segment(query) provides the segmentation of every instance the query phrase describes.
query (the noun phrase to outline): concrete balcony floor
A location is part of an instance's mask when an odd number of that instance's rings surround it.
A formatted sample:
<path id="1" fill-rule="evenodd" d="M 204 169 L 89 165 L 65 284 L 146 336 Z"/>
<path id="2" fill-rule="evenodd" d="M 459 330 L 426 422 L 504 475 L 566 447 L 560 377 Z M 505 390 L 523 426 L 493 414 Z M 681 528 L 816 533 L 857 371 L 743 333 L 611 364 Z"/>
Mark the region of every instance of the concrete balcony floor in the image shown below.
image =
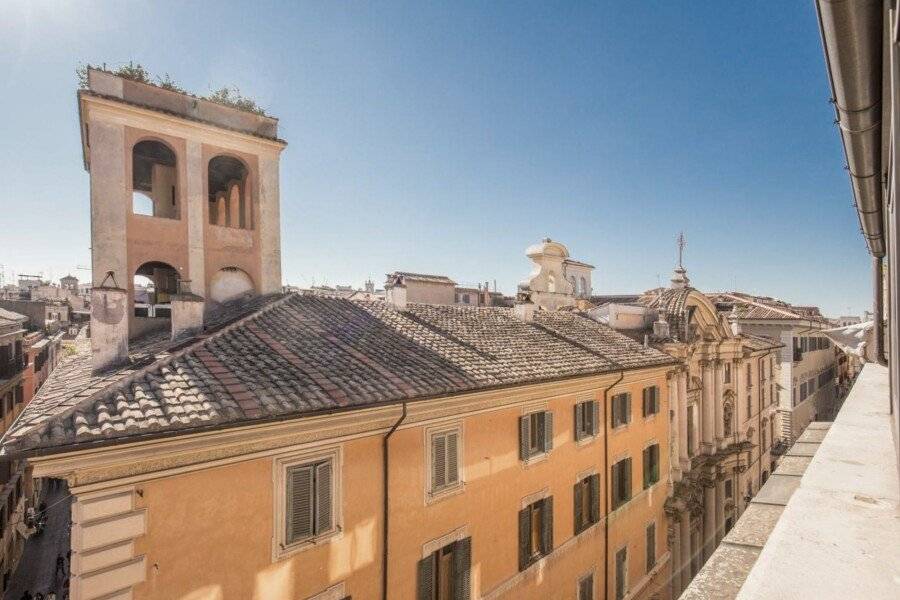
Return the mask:
<path id="1" fill-rule="evenodd" d="M 871 363 L 865 367 L 845 401 L 834 423 L 812 423 L 803 433 L 700 572 L 681 596 L 684 600 L 758 600 L 891 599 L 900 598 L 900 486 L 895 446 L 890 426 L 888 369 Z"/>

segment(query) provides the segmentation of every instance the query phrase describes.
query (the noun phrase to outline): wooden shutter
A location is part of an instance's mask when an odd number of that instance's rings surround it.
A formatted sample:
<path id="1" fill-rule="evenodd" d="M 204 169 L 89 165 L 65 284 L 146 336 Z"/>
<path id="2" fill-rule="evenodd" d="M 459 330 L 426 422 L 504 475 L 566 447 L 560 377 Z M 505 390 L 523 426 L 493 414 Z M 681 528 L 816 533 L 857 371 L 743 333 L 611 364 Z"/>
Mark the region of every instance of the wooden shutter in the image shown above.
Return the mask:
<path id="1" fill-rule="evenodd" d="M 432 554 L 418 562 L 417 591 L 417 600 L 433 600 L 434 596 L 435 580 L 435 556 Z"/>
<path id="2" fill-rule="evenodd" d="M 589 486 L 590 518 L 592 523 L 597 523 L 600 519 L 600 501 L 599 492 L 600 478 L 599 474 L 590 475 L 589 482 Z"/>
<path id="3" fill-rule="evenodd" d="M 471 592 L 471 536 L 455 542 L 453 549 L 453 586 L 454 596 L 453 600 L 470 600 Z"/>
<path id="4" fill-rule="evenodd" d="M 457 483 L 459 478 L 458 449 L 458 443 L 459 433 L 453 432 L 446 435 L 447 443 L 447 484 L 453 484 Z"/>
<path id="5" fill-rule="evenodd" d="M 575 440 L 580 441 L 583 437 L 583 431 L 584 427 L 582 407 L 582 403 L 576 403 L 574 406 L 574 418 Z"/>
<path id="6" fill-rule="evenodd" d="M 309 466 L 290 468 L 287 473 L 286 524 L 286 542 L 289 544 L 313 535 L 313 467 Z"/>
<path id="7" fill-rule="evenodd" d="M 553 415 L 552 411 L 545 411 L 544 413 L 544 451 L 549 452 L 553 446 Z"/>
<path id="8" fill-rule="evenodd" d="M 593 573 L 583 578 L 579 583 L 579 591 L 578 600 L 593 600 Z"/>
<path id="9" fill-rule="evenodd" d="M 520 440 L 520 460 L 527 460 L 529 457 L 530 422 L 530 415 L 525 415 L 520 417 L 519 418 Z"/>
<path id="10" fill-rule="evenodd" d="M 632 418 L 631 415 L 632 410 L 631 403 L 631 394 L 626 392 L 624 401 L 625 405 L 624 423 L 626 424 L 630 423 Z"/>
<path id="11" fill-rule="evenodd" d="M 528 566 L 530 557 L 530 548 L 531 510 L 530 506 L 525 508 L 518 512 L 519 522 L 519 570 L 523 570 Z"/>
<path id="12" fill-rule="evenodd" d="M 650 414 L 649 399 L 649 394 L 650 388 L 644 388 L 642 394 L 642 416 L 646 417 Z"/>
<path id="13" fill-rule="evenodd" d="M 574 499 L 573 503 L 574 507 L 574 531 L 576 535 L 583 530 L 584 526 L 582 519 L 583 512 L 582 509 L 585 499 L 583 496 L 583 487 L 582 482 L 578 482 L 573 487 L 573 495 Z"/>
<path id="14" fill-rule="evenodd" d="M 651 447 L 643 449 L 642 456 L 642 465 L 643 486 L 645 489 L 650 486 L 651 452 Z"/>
<path id="15" fill-rule="evenodd" d="M 432 462 L 431 466 L 432 474 L 432 490 L 439 489 L 447 484 L 446 478 L 447 464 L 447 437 L 443 434 L 437 434 L 432 436 Z"/>
<path id="16" fill-rule="evenodd" d="M 599 402 L 595 401 L 591 401 L 592 417 L 592 426 L 591 435 L 597 435 L 599 432 L 600 423 L 599 418 Z"/>
<path id="17" fill-rule="evenodd" d="M 316 466 L 315 482 L 316 486 L 316 533 L 320 534 L 331 530 L 333 525 L 333 516 L 332 464 L 330 460 Z"/>
<path id="18" fill-rule="evenodd" d="M 541 537 L 542 544 L 541 553 L 545 555 L 551 553 L 553 546 L 553 496 L 543 499 L 542 522 L 542 528 Z"/>
<path id="19" fill-rule="evenodd" d="M 627 500 L 631 498 L 632 491 L 631 474 L 631 458 L 627 458 L 622 461 L 622 465 L 624 469 L 624 494 L 623 498 Z"/>
<path id="20" fill-rule="evenodd" d="M 646 570 L 648 574 L 654 567 L 656 562 L 656 546 L 655 523 L 652 523 L 647 526 L 646 533 Z"/>

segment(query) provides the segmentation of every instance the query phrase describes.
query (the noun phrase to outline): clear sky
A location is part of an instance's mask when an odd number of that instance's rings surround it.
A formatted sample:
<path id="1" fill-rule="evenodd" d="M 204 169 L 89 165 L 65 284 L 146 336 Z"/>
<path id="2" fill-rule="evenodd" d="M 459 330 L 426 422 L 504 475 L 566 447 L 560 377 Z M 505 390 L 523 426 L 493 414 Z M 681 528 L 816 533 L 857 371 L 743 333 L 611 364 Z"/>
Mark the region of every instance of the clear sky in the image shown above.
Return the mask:
<path id="1" fill-rule="evenodd" d="M 404 3 L 118 2 L 6 0 L 0 22 L 0 104 L 4 117 L 0 146 L 5 185 L 0 205 L 0 260 L 6 274 L 41 271 L 54 279 L 89 263 L 89 181 L 81 162 L 75 93 L 75 67 L 81 62 L 120 64 L 133 60 L 201 95 L 223 85 L 236 85 L 280 120 L 280 135 L 290 143 L 281 158 L 283 281 L 294 284 L 383 282 L 386 271 L 405 270 L 446 274 L 465 284 L 495 279 L 503 292 L 512 293 L 530 269 L 523 249 L 547 235 L 568 245 L 573 257 L 596 265 L 594 290 L 603 293 L 640 292 L 670 278 L 679 229 L 687 235 L 686 264 L 694 286 L 707 291 L 739 289 L 821 306 L 827 314 L 860 313 L 869 306 L 869 262 L 856 218 L 832 111 L 814 7 L 809 0 L 768 3 L 726 2 L 611 2 L 607 3 L 491 2 Z"/>

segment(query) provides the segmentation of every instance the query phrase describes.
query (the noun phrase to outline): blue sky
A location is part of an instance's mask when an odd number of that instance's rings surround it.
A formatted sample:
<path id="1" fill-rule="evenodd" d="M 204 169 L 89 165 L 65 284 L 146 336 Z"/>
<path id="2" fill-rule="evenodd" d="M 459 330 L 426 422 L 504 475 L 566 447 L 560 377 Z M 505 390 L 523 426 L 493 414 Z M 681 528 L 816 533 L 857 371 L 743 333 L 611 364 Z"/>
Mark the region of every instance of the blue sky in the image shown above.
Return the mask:
<path id="1" fill-rule="evenodd" d="M 651 2 L 569 3 L 478 2 L 369 4 L 357 3 L 13 2 L 0 21 L 0 104 L 6 116 L 0 158 L 7 169 L 0 218 L 0 260 L 7 274 L 40 271 L 57 278 L 89 262 L 89 182 L 81 164 L 75 96 L 77 64 L 139 62 L 200 95 L 223 85 L 236 85 L 281 120 L 281 136 L 290 142 L 282 157 L 283 274 L 286 283 L 381 283 L 385 273 L 396 269 L 442 273 L 468 284 L 491 279 L 509 294 L 530 269 L 523 249 L 546 235 L 566 243 L 574 257 L 596 265 L 594 290 L 604 293 L 641 291 L 669 278 L 675 259 L 675 236 L 683 229 L 688 241 L 685 262 L 694 285 L 703 290 L 737 289 L 774 295 L 800 304 L 819 304 L 828 314 L 859 313 L 869 305 L 869 262 L 856 218 L 833 117 L 813 3 Z"/>

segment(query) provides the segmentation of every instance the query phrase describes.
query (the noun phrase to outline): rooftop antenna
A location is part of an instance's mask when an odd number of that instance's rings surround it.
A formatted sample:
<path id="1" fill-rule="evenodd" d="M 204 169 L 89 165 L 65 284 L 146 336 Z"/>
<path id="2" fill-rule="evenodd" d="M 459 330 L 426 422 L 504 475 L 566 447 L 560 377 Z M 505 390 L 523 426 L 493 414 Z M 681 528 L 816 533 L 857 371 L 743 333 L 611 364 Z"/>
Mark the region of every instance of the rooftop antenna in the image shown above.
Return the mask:
<path id="1" fill-rule="evenodd" d="M 677 240 L 678 252 L 678 268 L 683 270 L 683 252 L 686 245 L 686 241 L 684 236 L 683 231 L 679 233 Z"/>

